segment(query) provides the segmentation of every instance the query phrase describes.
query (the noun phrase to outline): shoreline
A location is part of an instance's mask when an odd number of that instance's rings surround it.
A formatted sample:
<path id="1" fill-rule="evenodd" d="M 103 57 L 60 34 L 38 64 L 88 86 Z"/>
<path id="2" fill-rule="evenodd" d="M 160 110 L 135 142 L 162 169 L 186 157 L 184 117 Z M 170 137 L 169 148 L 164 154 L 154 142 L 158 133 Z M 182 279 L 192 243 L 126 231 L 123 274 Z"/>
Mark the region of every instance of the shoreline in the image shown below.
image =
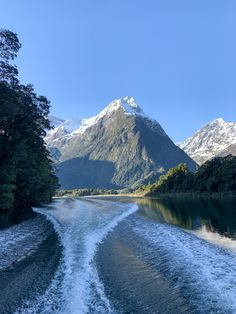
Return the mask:
<path id="1" fill-rule="evenodd" d="M 186 198 L 208 198 L 212 199 L 229 198 L 236 198 L 236 192 L 216 192 L 212 193 L 204 192 L 173 192 L 171 193 L 157 193 L 150 195 L 130 193 L 124 194 L 103 194 L 78 196 L 71 196 L 70 194 L 61 196 L 54 196 L 53 199 L 79 198 L 100 198 L 104 197 L 119 198 L 125 197 L 130 198 Z"/>
<path id="2" fill-rule="evenodd" d="M 173 193 L 175 192 L 171 193 L 155 193 L 151 195 L 145 195 L 142 197 L 157 198 L 165 198 L 163 197 L 170 198 L 207 198 L 212 199 L 231 198 L 236 198 L 236 192 L 211 192 L 213 193 L 205 192 L 181 192 Z"/>

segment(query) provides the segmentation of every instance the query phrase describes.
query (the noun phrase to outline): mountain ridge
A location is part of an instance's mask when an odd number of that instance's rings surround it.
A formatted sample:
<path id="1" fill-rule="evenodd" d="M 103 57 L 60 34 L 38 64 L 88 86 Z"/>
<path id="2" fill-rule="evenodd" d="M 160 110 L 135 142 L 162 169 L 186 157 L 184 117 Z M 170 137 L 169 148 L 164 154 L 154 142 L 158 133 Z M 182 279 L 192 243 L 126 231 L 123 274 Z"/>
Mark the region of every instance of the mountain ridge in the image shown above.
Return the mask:
<path id="1" fill-rule="evenodd" d="M 214 157 L 219 156 L 224 156 L 231 153 L 235 154 L 234 153 L 236 145 L 236 122 L 226 122 L 223 118 L 219 118 L 209 122 L 196 132 L 190 137 L 183 141 L 175 144 L 182 149 L 194 160 L 199 164 L 201 164 Z"/>
<path id="2" fill-rule="evenodd" d="M 189 166 L 191 170 L 195 170 L 195 163 L 178 147 L 172 141 L 157 121 L 147 116 L 137 104 L 133 97 L 125 97 L 113 101 L 96 116 L 82 121 L 78 129 L 68 132 L 66 131 L 64 126 L 54 129 L 45 139 L 51 152 L 58 164 L 58 175 L 63 187 L 78 188 L 94 186 L 94 181 L 101 182 L 100 188 L 115 186 L 121 188 L 131 186 L 137 182 L 150 178 L 154 180 L 170 168 L 182 162 L 186 162 Z M 108 180 L 101 180 L 96 176 L 98 172 L 102 174 L 97 168 L 99 164 L 103 166 Z M 85 176 L 86 172 L 90 176 L 91 182 L 84 186 L 81 178 Z M 68 175 L 74 183 L 72 187 Z"/>

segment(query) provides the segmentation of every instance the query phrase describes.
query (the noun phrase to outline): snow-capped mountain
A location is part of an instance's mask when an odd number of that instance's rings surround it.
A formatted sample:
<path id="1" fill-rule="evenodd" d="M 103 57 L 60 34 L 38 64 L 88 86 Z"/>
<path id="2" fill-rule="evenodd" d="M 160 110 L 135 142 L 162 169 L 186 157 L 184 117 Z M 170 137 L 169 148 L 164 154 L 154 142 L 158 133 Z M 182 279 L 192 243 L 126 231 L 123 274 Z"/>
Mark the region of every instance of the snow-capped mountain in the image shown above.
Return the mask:
<path id="1" fill-rule="evenodd" d="M 65 122 L 65 120 L 58 118 L 54 116 L 49 116 L 49 118 L 51 126 L 54 126 L 52 127 L 56 128 L 61 125 L 61 124 Z"/>
<path id="2" fill-rule="evenodd" d="M 224 156 L 228 154 L 235 154 L 236 148 L 236 122 L 226 122 L 221 118 L 215 120 L 210 122 L 198 131 L 191 137 L 182 142 L 176 144 L 189 155 L 189 156 L 199 164 L 201 164 L 212 158 L 216 156 Z"/>
<path id="3" fill-rule="evenodd" d="M 68 128 L 66 120 L 54 129 L 48 132 L 45 140 L 52 155 L 58 164 L 58 174 L 62 188 L 101 187 L 112 187 L 121 188 L 129 186 L 138 181 L 148 181 L 155 179 L 170 168 L 182 162 L 186 162 L 193 171 L 195 168 L 195 164 L 189 156 L 176 146 L 164 131 L 158 122 L 148 117 L 138 105 L 133 97 L 126 97 L 113 101 L 96 116 L 90 118 L 77 121 L 78 125 L 75 123 L 73 128 Z"/>
<path id="4" fill-rule="evenodd" d="M 97 124 L 102 118 L 106 116 L 108 117 L 118 110 L 121 109 L 123 110 L 125 114 L 132 115 L 140 115 L 148 118 L 144 113 L 141 108 L 137 105 L 133 97 L 131 97 L 127 96 L 127 97 L 121 99 L 117 99 L 113 101 L 104 109 L 96 116 L 87 119 L 83 119 L 79 128 L 72 133 L 75 134 L 82 134 L 86 131 L 85 130 L 92 126 Z"/>
<path id="5" fill-rule="evenodd" d="M 66 138 L 70 137 L 72 133 L 80 127 L 82 120 L 77 118 L 70 119 L 64 120 L 50 115 L 49 119 L 51 124 L 54 128 L 48 131 L 45 138 L 45 142 L 46 142 L 48 146 L 54 146 L 56 142 Z"/>
<path id="6" fill-rule="evenodd" d="M 63 127 L 66 131 L 66 133 L 81 134 L 88 128 L 98 123 L 103 117 L 111 115 L 114 112 L 120 109 L 124 110 L 124 114 L 133 115 L 137 114 L 148 118 L 144 113 L 142 109 L 137 105 L 133 97 L 128 96 L 121 99 L 117 99 L 113 101 L 104 109 L 96 116 L 85 119 L 72 119 L 64 120 L 51 115 L 49 118 L 51 123 L 54 128 L 54 132 L 58 127 L 62 128 Z M 48 134 L 53 133 L 50 130 Z"/>
<path id="7" fill-rule="evenodd" d="M 122 110 L 126 115 L 138 115 L 151 121 L 149 122 L 158 123 L 152 119 L 145 115 L 143 111 L 137 104 L 134 97 L 127 96 L 121 99 L 116 99 L 112 102 L 96 116 L 85 119 L 80 119 L 76 118 L 64 120 L 53 116 L 49 117 L 51 124 L 54 128 L 52 130 L 48 131 L 45 140 L 48 146 L 54 146 L 57 141 L 66 141 L 71 138 L 83 133 L 89 128 L 99 123 L 104 117 L 108 117 L 118 110 Z"/>

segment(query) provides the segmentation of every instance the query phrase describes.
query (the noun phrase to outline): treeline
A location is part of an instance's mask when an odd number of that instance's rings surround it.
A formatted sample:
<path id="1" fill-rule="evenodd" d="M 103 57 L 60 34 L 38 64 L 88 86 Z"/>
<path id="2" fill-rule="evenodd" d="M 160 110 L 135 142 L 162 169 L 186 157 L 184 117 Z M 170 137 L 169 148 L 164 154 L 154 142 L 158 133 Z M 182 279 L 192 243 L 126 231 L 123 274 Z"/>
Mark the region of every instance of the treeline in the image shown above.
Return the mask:
<path id="1" fill-rule="evenodd" d="M 236 191 L 236 157 L 231 155 L 224 157 L 217 157 L 213 159 L 208 161 L 198 168 L 198 170 L 194 173 L 190 172 L 185 164 L 180 164 L 175 167 L 170 169 L 166 174 L 161 176 L 158 181 L 153 184 L 149 184 L 141 187 L 137 192 L 147 195 L 154 195 L 160 193 L 170 193 L 193 192 L 198 192 L 200 193 L 205 192 L 207 193 Z"/>
<path id="2" fill-rule="evenodd" d="M 57 197 L 76 197 L 94 195 L 114 195 L 118 194 L 118 192 L 117 190 L 113 190 L 99 189 L 100 188 L 94 189 L 88 189 L 84 188 L 84 189 L 63 190 L 58 190 L 55 195 Z"/>
<path id="3" fill-rule="evenodd" d="M 14 210 L 23 210 L 28 209 L 41 203 L 50 201 L 57 187 L 58 182 L 47 150 L 44 143 L 45 130 L 50 128 L 50 124 L 48 119 L 49 109 L 49 102 L 46 97 L 36 95 L 32 85 L 23 85 L 19 83 L 17 67 L 11 64 L 21 46 L 16 34 L 6 30 L 1 30 L 0 33 L 0 211 L 10 212 Z"/>

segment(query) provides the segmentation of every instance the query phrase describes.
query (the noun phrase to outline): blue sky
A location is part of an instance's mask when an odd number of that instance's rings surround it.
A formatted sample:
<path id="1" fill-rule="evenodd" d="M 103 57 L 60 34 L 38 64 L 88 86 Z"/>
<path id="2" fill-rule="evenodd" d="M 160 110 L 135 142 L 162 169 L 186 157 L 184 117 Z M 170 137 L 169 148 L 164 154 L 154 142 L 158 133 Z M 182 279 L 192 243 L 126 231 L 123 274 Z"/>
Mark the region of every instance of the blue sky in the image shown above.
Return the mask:
<path id="1" fill-rule="evenodd" d="M 226 0 L 42 0 L 38 1 L 26 0 L 0 0 L 0 26 L 11 30 L 17 33 L 23 45 L 17 61 L 22 82 L 33 83 L 37 92 L 46 96 L 51 100 L 52 114 L 61 117 L 88 117 L 96 114 L 112 100 L 129 95 L 134 96 L 139 104 L 147 114 L 157 119 L 174 141 L 183 140 L 207 122 L 221 116 L 227 121 L 236 121 L 236 1 Z"/>

